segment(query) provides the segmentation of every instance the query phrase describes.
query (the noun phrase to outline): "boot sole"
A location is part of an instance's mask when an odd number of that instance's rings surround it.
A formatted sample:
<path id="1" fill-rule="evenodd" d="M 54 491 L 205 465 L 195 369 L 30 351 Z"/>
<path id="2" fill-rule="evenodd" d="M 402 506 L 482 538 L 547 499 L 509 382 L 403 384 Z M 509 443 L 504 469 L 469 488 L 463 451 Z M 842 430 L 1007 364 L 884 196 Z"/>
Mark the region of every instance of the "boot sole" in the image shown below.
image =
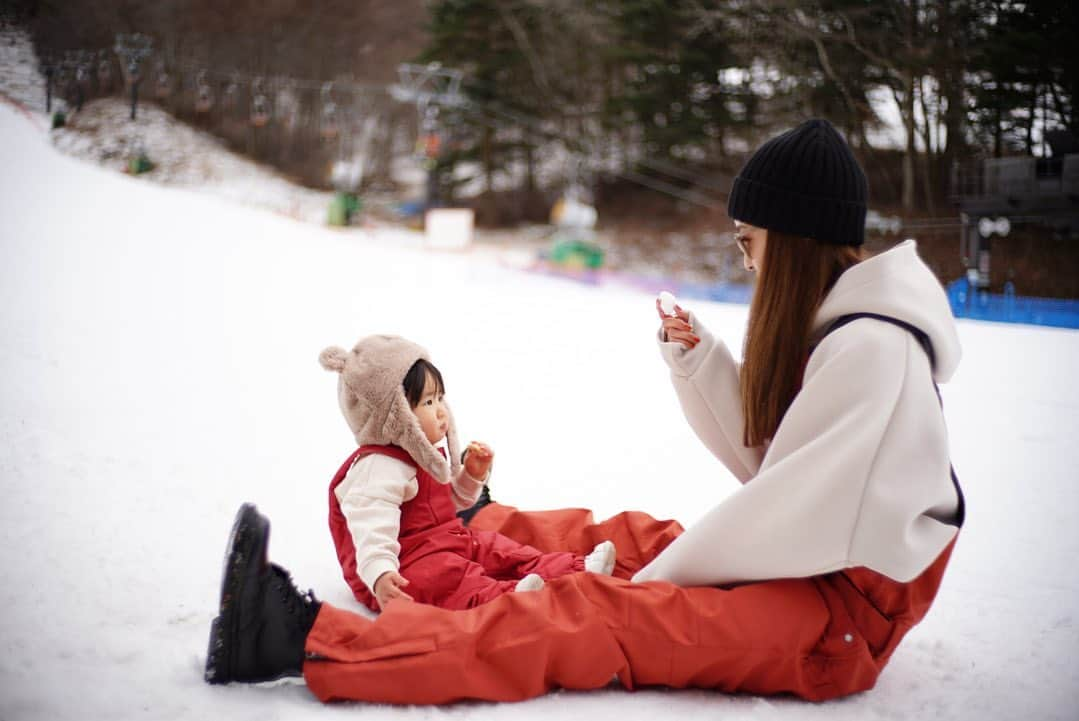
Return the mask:
<path id="1" fill-rule="evenodd" d="M 236 658 L 234 652 L 238 646 L 239 624 L 234 602 L 240 597 L 245 579 L 254 578 L 267 566 L 267 551 L 269 531 L 269 521 L 258 513 L 254 504 L 243 504 L 238 511 L 227 542 L 219 602 L 219 615 L 212 620 L 204 678 L 208 684 L 226 684 L 236 679 Z"/>

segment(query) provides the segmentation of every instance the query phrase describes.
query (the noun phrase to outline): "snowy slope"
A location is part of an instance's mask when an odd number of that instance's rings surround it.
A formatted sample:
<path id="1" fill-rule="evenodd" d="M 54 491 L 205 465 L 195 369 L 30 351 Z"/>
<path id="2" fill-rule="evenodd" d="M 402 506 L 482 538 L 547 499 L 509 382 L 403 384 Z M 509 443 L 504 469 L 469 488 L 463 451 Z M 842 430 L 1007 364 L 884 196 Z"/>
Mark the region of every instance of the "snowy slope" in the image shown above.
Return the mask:
<path id="1" fill-rule="evenodd" d="M 162 188 L 62 156 L 24 115 L 0 103 L 0 568 L 4 577 L 0 630 L 0 719 L 349 718 L 698 719 L 1075 718 L 1079 704 L 1079 580 L 1077 576 L 1079 431 L 1079 332 L 961 322 L 966 357 L 957 379 L 944 390 L 956 465 L 967 491 L 971 513 L 934 612 L 900 648 L 874 692 L 822 706 L 694 691 L 559 693 L 520 705 L 462 704 L 442 710 L 361 705 L 322 706 L 303 688 L 209 688 L 200 680 L 208 625 L 214 612 L 224 538 L 238 503 L 254 499 L 275 523 L 271 554 L 330 602 L 354 606 L 339 575 L 325 523 L 325 485 L 352 442 L 335 406 L 335 378 L 318 367 L 318 351 L 376 331 L 400 332 L 427 346 L 443 370 L 463 435 L 491 442 L 497 453 L 494 496 L 526 508 L 590 505 L 600 516 L 633 507 L 689 523 L 734 487 L 682 420 L 652 339 L 655 326 L 651 297 L 512 272 L 479 255 L 425 252 L 418 237 L 404 232 L 324 229 L 192 191 Z M 734 348 L 740 347 L 745 308 L 698 303 L 694 309 Z"/>

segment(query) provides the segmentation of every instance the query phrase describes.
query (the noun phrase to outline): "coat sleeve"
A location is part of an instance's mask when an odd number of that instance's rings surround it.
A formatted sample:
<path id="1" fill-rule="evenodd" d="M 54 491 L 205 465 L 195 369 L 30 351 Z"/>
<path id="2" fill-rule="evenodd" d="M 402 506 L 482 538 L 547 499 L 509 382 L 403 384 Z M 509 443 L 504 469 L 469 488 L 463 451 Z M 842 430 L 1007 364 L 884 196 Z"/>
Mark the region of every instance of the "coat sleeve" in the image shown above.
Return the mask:
<path id="1" fill-rule="evenodd" d="M 747 447 L 742 443 L 744 426 L 740 392 L 739 367 L 724 343 L 714 337 L 691 312 L 690 320 L 694 330 L 701 339 L 700 344 L 687 351 L 680 343 L 663 341 L 661 330 L 657 338 L 662 356 L 670 369 L 671 379 L 684 414 L 693 430 L 703 443 L 731 472 L 740 482 L 745 483 L 757 473 L 764 453 L 761 448 Z"/>
<path id="2" fill-rule="evenodd" d="M 854 333 L 836 332 L 824 340 L 811 357 L 803 387 L 787 411 L 757 475 L 695 523 L 634 577 L 635 581 L 664 580 L 683 585 L 711 585 L 789 577 L 806 577 L 848 567 L 864 494 L 876 458 L 886 438 L 904 381 L 908 341 L 904 331 L 880 323 L 864 326 Z M 905 502 L 900 494 L 896 504 Z"/>
<path id="3" fill-rule="evenodd" d="M 414 470 L 405 463 L 379 455 L 369 455 L 355 464 L 337 489 L 338 499 L 356 550 L 357 573 L 366 586 L 373 591 L 375 582 L 385 571 L 396 571 L 400 568 L 399 555 L 400 505 L 416 496 L 418 488 Z"/>

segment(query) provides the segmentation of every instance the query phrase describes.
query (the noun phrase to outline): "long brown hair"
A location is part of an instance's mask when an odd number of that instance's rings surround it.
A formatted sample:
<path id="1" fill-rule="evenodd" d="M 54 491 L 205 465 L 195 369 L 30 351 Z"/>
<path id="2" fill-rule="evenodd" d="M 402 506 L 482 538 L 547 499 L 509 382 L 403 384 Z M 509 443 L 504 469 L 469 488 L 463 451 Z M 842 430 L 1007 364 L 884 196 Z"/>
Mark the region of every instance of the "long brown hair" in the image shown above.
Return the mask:
<path id="1" fill-rule="evenodd" d="M 783 417 L 801 386 L 804 365 L 809 348 L 811 324 L 819 305 L 844 271 L 862 260 L 864 256 L 860 249 L 852 246 L 832 245 L 769 230 L 762 264 L 750 308 L 748 325 L 744 343 L 740 380 L 744 423 L 744 445 L 751 447 L 759 446 L 774 436 Z"/>

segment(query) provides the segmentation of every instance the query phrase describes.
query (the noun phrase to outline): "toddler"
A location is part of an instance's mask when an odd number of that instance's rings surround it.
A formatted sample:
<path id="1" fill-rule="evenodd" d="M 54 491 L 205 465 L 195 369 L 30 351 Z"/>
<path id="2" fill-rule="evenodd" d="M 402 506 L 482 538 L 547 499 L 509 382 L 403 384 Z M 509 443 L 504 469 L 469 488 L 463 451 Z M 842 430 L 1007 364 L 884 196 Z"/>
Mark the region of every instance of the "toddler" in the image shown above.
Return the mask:
<path id="1" fill-rule="evenodd" d="M 471 442 L 458 463 L 458 441 L 453 417 L 445 400 L 443 378 L 422 347 L 396 336 L 376 335 L 361 339 L 350 352 L 332 346 L 319 355 L 323 368 L 339 373 L 338 394 L 342 412 L 359 445 L 334 476 L 329 489 L 330 527 L 345 578 L 357 599 L 376 612 L 393 599 L 402 598 L 452 609 L 472 608 L 507 592 L 539 590 L 547 580 L 580 570 L 610 575 L 616 556 L 612 541 L 600 542 L 587 557 L 565 552 L 545 553 L 493 532 L 470 530 L 455 513 L 474 504 L 488 478 L 494 454 L 486 444 Z M 448 447 L 448 455 L 437 445 L 444 441 Z"/>

